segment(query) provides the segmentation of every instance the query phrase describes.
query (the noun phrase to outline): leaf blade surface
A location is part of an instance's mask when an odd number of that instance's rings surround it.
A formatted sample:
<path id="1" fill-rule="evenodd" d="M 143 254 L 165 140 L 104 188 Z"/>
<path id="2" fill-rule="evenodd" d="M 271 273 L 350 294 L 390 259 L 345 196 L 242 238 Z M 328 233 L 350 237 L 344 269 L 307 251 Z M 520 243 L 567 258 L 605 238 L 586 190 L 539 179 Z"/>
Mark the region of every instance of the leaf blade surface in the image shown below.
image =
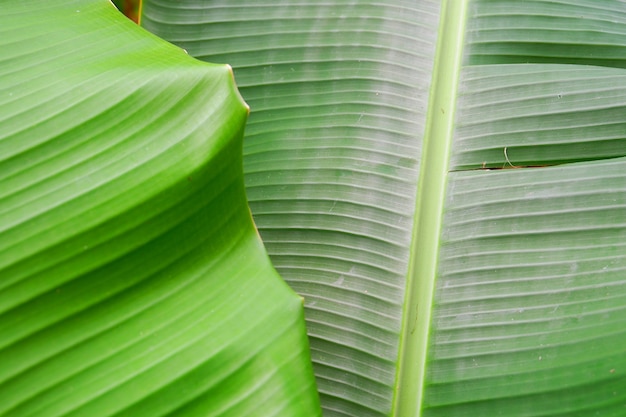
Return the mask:
<path id="1" fill-rule="evenodd" d="M 271 266 L 254 227 L 245 199 L 241 158 L 241 137 L 248 110 L 235 88 L 230 68 L 194 61 L 181 50 L 143 31 L 118 13 L 108 1 L 23 2 L 5 6 L 0 16 L 3 32 L 2 110 L 0 179 L 0 414 L 4 416 L 245 415 L 315 414 L 319 407 L 310 365 L 300 298 L 290 291 Z"/>

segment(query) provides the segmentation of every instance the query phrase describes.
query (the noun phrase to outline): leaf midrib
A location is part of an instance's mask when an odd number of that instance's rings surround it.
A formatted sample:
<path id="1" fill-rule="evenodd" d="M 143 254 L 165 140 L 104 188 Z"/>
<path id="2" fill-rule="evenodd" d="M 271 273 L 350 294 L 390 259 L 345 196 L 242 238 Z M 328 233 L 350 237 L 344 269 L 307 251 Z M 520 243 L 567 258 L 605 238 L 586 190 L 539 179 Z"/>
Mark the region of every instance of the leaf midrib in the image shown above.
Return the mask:
<path id="1" fill-rule="evenodd" d="M 429 332 L 435 284 L 441 225 L 452 139 L 456 99 L 461 67 L 468 0 L 443 0 L 441 9 L 439 31 L 433 70 L 433 79 L 431 85 L 417 195 L 405 300 L 403 308 L 403 318 L 396 377 L 396 385 L 391 416 L 396 417 L 415 417 L 421 414 Z"/>

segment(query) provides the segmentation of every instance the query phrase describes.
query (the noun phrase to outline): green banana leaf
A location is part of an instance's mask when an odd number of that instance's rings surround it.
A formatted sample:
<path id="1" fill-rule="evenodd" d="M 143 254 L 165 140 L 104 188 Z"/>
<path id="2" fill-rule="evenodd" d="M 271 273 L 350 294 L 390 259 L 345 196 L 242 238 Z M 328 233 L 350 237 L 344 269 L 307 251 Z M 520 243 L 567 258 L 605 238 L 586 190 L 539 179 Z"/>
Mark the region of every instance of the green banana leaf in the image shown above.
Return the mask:
<path id="1" fill-rule="evenodd" d="M 249 110 L 235 87 L 231 69 L 224 65 L 209 65 L 189 57 L 184 51 L 143 30 L 120 14 L 108 0 L 2 2 L 0 17 L 0 416 L 256 416 L 321 415 L 305 329 L 302 301 L 275 272 L 254 226 L 245 197 L 242 163 L 242 133 Z"/>
<path id="2" fill-rule="evenodd" d="M 141 25 L 200 59 L 231 64 L 242 95 L 252 108 L 243 145 L 246 190 L 254 218 L 275 267 L 304 300 L 312 359 L 325 416 L 624 416 L 626 405 L 626 4 L 615 0 L 523 1 L 509 0 L 341 1 L 145 0 Z"/>

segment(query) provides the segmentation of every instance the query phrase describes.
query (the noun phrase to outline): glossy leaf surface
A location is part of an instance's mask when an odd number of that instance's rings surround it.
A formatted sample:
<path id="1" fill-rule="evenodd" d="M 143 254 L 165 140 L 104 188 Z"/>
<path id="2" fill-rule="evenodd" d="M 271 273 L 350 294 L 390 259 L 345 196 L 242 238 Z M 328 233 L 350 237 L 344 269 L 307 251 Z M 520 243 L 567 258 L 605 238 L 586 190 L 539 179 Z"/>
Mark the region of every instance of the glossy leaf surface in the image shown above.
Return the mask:
<path id="1" fill-rule="evenodd" d="M 245 197 L 241 156 L 241 140 L 248 109 L 237 92 L 229 67 L 198 62 L 178 48 L 144 31 L 122 16 L 108 1 L 30 1 L 6 3 L 0 13 L 0 277 L 0 416 L 227 416 L 316 415 L 319 408 L 310 362 L 300 298 L 292 292 L 274 271 L 253 225 Z"/>

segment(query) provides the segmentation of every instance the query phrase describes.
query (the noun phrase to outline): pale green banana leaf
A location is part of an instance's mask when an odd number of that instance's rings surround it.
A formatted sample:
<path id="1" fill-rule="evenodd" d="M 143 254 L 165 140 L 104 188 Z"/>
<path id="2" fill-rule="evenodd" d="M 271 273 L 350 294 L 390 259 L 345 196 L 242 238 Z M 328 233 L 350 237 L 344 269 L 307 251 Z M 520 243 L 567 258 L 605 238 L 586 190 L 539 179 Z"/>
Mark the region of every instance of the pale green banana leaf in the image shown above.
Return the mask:
<path id="1" fill-rule="evenodd" d="M 0 12 L 0 416 L 253 416 L 320 415 L 319 399 L 314 383 L 301 299 L 283 282 L 271 265 L 254 226 L 245 197 L 242 163 L 242 132 L 249 110 L 237 92 L 230 67 L 203 63 L 133 24 L 105 0 L 3 2 Z"/>
<path id="2" fill-rule="evenodd" d="M 298 1 L 146 0 L 142 25 L 203 60 L 232 64 L 241 93 L 252 108 L 244 142 L 245 183 L 253 214 L 276 268 L 304 298 L 313 361 L 325 416 L 623 416 L 626 412 L 626 74 L 626 3 L 610 0 L 530 1 L 505 0 L 393 1 Z"/>

